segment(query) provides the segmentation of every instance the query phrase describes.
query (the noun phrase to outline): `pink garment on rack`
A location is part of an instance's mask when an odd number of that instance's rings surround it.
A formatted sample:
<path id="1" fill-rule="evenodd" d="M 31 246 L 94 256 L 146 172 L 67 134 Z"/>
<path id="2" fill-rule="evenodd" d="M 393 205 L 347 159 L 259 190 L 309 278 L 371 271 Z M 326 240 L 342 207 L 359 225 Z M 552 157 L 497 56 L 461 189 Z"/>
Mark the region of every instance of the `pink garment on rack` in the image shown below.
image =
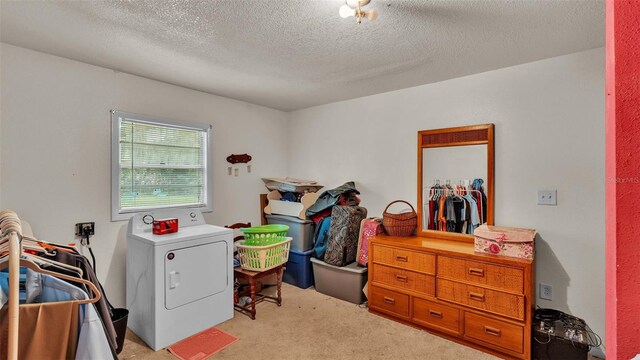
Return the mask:
<path id="1" fill-rule="evenodd" d="M 480 220 L 480 224 L 484 224 L 485 223 L 485 219 L 483 217 L 483 209 L 482 198 L 481 194 L 477 191 L 472 191 L 472 195 L 476 203 L 478 211 L 478 215 Z"/>

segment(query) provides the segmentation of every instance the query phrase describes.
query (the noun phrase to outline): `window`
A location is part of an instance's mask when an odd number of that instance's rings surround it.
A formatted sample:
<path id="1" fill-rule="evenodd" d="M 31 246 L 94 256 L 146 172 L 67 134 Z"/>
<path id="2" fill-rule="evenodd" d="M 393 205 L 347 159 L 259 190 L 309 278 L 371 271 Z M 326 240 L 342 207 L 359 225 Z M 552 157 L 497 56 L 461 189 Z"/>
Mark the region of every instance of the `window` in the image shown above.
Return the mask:
<path id="1" fill-rule="evenodd" d="M 145 210 L 173 207 L 198 207 L 204 210 L 211 210 L 211 177 L 208 161 L 210 154 L 210 136 L 211 126 L 207 125 L 190 124 L 117 111 L 112 111 L 112 221 L 128 219 L 133 213 Z"/>

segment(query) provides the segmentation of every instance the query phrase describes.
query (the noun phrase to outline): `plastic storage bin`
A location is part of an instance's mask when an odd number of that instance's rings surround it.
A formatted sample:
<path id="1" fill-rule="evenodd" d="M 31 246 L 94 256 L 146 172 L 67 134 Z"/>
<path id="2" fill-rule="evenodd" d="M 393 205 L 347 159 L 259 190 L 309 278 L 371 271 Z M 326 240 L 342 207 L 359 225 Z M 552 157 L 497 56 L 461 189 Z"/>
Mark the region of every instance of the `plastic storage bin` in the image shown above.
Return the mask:
<path id="1" fill-rule="evenodd" d="M 309 250 L 313 248 L 314 225 L 313 221 L 300 219 L 296 217 L 281 215 L 265 215 L 268 224 L 281 224 L 289 227 L 288 236 L 293 238 L 290 249 L 301 252 Z"/>
<path id="2" fill-rule="evenodd" d="M 362 291 L 367 281 L 367 268 L 358 267 L 356 261 L 350 264 L 342 267 L 334 266 L 312 257 L 313 271 L 316 290 L 321 293 L 347 301 L 356 304 L 361 304 L 367 299 Z"/>
<path id="3" fill-rule="evenodd" d="M 312 250 L 305 251 L 303 252 L 294 250 L 290 250 L 289 257 L 283 277 L 283 281 L 298 287 L 305 289 L 314 284 L 313 272 L 312 268 L 311 259 Z"/>

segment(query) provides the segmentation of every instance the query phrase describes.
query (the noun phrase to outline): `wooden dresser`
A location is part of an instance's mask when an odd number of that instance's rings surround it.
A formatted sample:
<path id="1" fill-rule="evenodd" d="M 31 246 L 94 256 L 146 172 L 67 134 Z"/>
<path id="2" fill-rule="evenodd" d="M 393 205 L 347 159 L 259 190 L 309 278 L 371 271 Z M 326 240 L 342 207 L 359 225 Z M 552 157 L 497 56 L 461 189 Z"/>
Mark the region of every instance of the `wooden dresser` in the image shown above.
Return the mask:
<path id="1" fill-rule="evenodd" d="M 406 323 L 426 329 L 453 340 L 505 358 L 529 359 L 531 355 L 531 324 L 534 307 L 534 265 L 532 261 L 474 253 L 473 244 L 461 242 L 423 237 L 397 237 L 381 235 L 370 239 L 369 256 L 369 311 Z"/>

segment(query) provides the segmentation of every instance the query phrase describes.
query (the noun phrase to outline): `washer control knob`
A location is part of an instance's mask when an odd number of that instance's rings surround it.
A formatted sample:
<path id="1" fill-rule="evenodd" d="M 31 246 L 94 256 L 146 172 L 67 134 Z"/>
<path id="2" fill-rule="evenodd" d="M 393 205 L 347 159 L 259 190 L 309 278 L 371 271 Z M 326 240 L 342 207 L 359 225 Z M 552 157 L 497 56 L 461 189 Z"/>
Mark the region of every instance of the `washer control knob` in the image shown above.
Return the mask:
<path id="1" fill-rule="evenodd" d="M 142 220 L 144 224 L 151 225 L 154 221 L 154 217 L 152 215 L 148 214 L 144 216 L 143 216 Z"/>
<path id="2" fill-rule="evenodd" d="M 192 219 L 195 219 L 197 215 L 196 214 L 195 212 L 192 212 L 189 214 Z"/>

